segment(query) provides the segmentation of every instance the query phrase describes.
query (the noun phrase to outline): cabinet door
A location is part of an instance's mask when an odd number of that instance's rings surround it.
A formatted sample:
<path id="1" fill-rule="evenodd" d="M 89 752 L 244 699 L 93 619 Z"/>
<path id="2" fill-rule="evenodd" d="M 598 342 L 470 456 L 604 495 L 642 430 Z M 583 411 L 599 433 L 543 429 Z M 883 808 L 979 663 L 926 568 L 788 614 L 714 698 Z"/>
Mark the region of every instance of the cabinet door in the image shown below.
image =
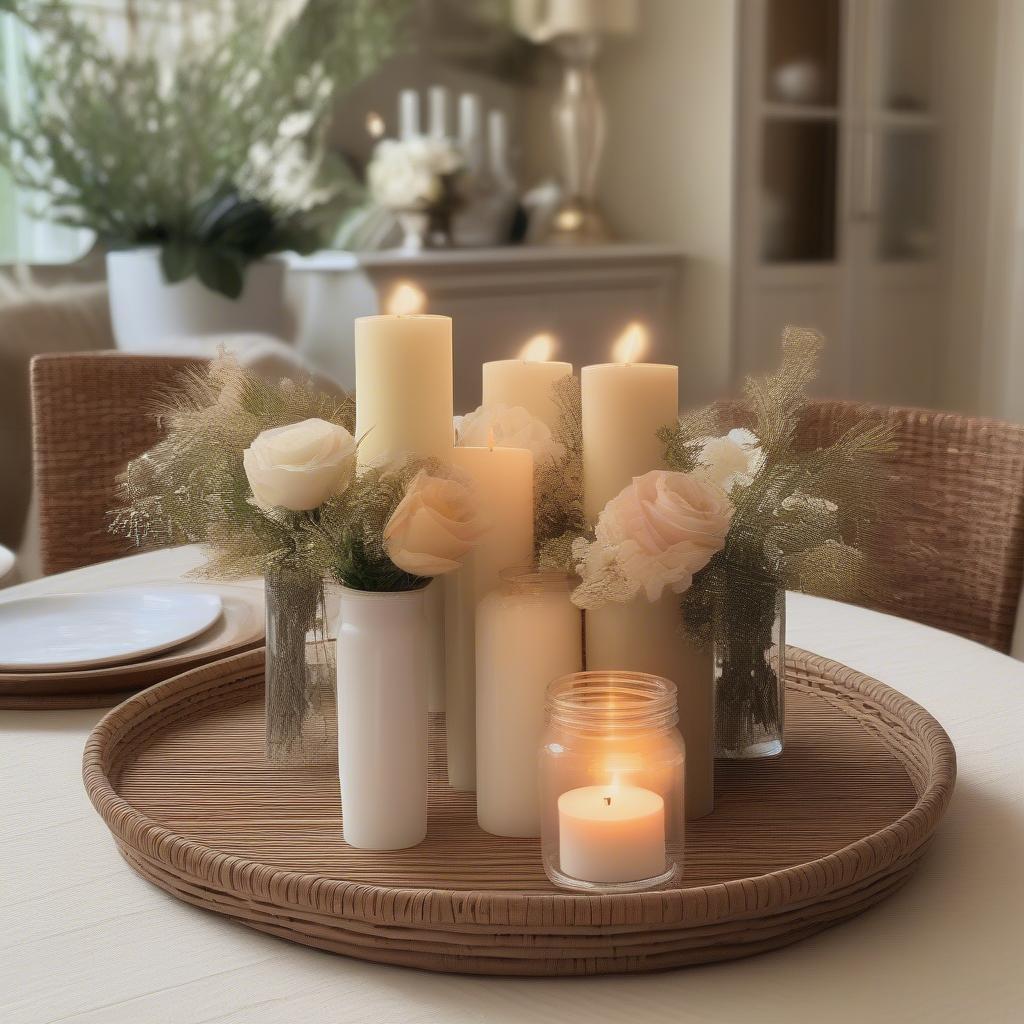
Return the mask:
<path id="1" fill-rule="evenodd" d="M 740 107 L 737 189 L 737 359 L 742 373 L 760 372 L 777 364 L 781 329 L 788 323 L 817 328 L 829 338 L 826 373 L 820 384 L 823 391 L 836 391 L 842 368 L 841 269 L 845 252 L 840 213 L 844 188 L 844 36 L 845 4 L 840 0 L 752 0 L 741 7 Z"/>
<path id="2" fill-rule="evenodd" d="M 933 394 L 933 370 L 942 349 L 940 304 L 942 272 L 938 195 L 942 164 L 941 104 L 938 86 L 938 44 L 942 27 L 942 0 L 864 0 L 853 7 L 851 24 L 862 53 L 857 63 L 861 77 L 854 87 L 856 113 L 851 122 L 851 184 L 847 214 L 850 268 L 846 317 L 852 337 L 852 391 L 858 397 L 909 404 L 929 404 Z"/>

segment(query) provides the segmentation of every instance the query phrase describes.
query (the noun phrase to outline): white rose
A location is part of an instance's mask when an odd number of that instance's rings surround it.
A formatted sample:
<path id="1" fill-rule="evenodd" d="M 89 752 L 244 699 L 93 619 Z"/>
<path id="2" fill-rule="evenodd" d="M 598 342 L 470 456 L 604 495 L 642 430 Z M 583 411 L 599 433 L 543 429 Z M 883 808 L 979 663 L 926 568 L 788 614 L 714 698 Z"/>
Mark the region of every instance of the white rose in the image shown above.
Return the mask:
<path id="1" fill-rule="evenodd" d="M 701 439 L 702 447 L 698 457 L 695 472 L 729 493 L 736 486 L 748 486 L 763 464 L 764 455 L 757 437 L 753 432 L 743 428 L 735 428 L 722 437 L 709 437 Z"/>
<path id="2" fill-rule="evenodd" d="M 433 577 L 458 569 L 462 560 L 476 544 L 483 533 L 470 487 L 460 480 L 433 476 L 422 469 L 411 481 L 403 498 L 391 516 L 384 530 L 384 548 L 392 562 L 399 568 L 416 576 Z"/>
<path id="3" fill-rule="evenodd" d="M 349 486 L 355 472 L 356 444 L 354 437 L 343 427 L 315 417 L 292 425 L 263 431 L 243 453 L 243 465 L 257 505 L 267 510 L 277 507 L 297 511 L 314 509 Z"/>
<path id="4" fill-rule="evenodd" d="M 459 445 L 467 447 L 488 447 L 492 442 L 495 447 L 522 448 L 529 450 L 533 454 L 535 466 L 550 460 L 558 460 L 564 456 L 564 446 L 554 439 L 548 426 L 523 407 L 494 404 L 481 406 L 467 415 L 455 417 L 455 430 Z"/>

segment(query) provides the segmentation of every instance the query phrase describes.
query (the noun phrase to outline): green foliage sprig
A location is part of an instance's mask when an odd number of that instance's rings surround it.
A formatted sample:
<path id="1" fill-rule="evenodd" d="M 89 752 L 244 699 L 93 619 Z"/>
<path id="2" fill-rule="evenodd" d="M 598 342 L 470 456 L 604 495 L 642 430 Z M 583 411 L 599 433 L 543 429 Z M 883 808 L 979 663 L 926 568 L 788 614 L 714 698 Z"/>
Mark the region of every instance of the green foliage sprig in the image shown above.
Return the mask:
<path id="1" fill-rule="evenodd" d="M 32 99 L 19 119 L 0 102 L 0 158 L 11 170 L 15 183 L 43 197 L 38 214 L 59 224 L 92 229 L 110 247 L 158 246 L 168 282 L 196 275 L 208 288 L 234 298 L 241 293 L 246 265 L 274 252 L 314 250 L 359 192 L 346 167 L 328 154 L 324 140 L 335 98 L 391 53 L 410 0 L 312 0 L 295 20 L 281 24 L 280 7 L 271 0 L 162 0 L 141 10 L 152 39 L 131 39 L 126 54 L 115 54 L 104 40 L 103 28 L 67 0 L 0 0 L 0 10 L 13 14 L 34 32 L 39 43 L 25 60 Z"/>
<path id="2" fill-rule="evenodd" d="M 759 441 L 763 459 L 750 481 L 731 490 L 734 514 L 725 545 L 698 574 L 683 598 L 683 615 L 689 632 L 703 643 L 710 639 L 713 608 L 727 604 L 730 635 L 762 638 L 774 611 L 772 592 L 783 588 L 838 598 L 852 598 L 881 585 L 858 545 L 874 526 L 893 516 L 889 470 L 885 457 L 895 450 L 893 426 L 889 422 L 864 421 L 854 425 L 829 446 L 810 450 L 800 445 L 798 435 L 809 388 L 815 379 L 823 340 L 817 332 L 791 327 L 784 332 L 781 365 L 773 375 L 746 380 L 740 411 Z M 660 431 L 669 468 L 688 473 L 696 467 L 706 439 L 722 432 L 721 410 L 712 406 L 684 416 L 676 425 Z"/>
<path id="3" fill-rule="evenodd" d="M 146 547 L 202 542 L 210 554 L 199 575 L 216 578 L 264 576 L 286 570 L 293 578 L 322 579 L 328 575 L 353 588 L 374 591 L 410 590 L 426 582 L 399 569 L 388 558 L 383 547 L 383 529 L 405 494 L 411 477 L 431 463 L 413 460 L 394 468 L 362 471 L 344 492 L 309 512 L 267 511 L 254 504 L 243 462 L 243 452 L 262 431 L 317 417 L 354 431 L 354 401 L 317 392 L 310 386 L 287 381 L 268 383 L 227 358 L 210 363 L 209 369 L 184 372 L 178 385 L 154 411 L 165 428 L 165 439 L 128 465 L 120 481 L 121 506 L 111 512 L 110 530 Z"/>

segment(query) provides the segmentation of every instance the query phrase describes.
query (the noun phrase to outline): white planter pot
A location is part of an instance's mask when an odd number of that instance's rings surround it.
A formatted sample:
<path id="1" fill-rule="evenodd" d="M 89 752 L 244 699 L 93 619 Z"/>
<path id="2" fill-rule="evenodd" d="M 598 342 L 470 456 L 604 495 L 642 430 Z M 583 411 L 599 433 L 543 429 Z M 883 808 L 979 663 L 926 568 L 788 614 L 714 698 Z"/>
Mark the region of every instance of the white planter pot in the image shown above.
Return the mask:
<path id="1" fill-rule="evenodd" d="M 429 653 L 424 591 L 372 593 L 342 588 L 337 633 L 339 766 L 344 840 L 359 849 L 394 850 L 417 845 L 427 836 L 427 679 L 424 669 Z"/>
<path id="2" fill-rule="evenodd" d="M 246 269 L 244 290 L 236 301 L 207 289 L 195 276 L 171 285 L 163 279 L 158 248 L 149 248 L 112 252 L 106 255 L 111 314 L 117 349 L 143 354 L 170 354 L 174 351 L 173 341 L 183 338 L 225 334 L 256 333 L 287 339 L 290 331 L 285 299 L 286 264 L 283 260 L 272 258 L 253 263 Z"/>

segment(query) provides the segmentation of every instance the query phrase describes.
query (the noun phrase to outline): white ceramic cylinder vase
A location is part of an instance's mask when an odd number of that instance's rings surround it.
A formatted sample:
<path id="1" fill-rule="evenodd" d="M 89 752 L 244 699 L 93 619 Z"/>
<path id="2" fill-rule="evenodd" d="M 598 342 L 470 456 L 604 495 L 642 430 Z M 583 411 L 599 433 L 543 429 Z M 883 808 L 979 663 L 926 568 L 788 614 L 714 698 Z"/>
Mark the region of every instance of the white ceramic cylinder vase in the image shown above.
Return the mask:
<path id="1" fill-rule="evenodd" d="M 427 828 L 427 678 L 423 667 L 429 655 L 424 590 L 397 592 L 368 592 L 341 589 L 337 635 L 339 763 L 343 837 L 348 844 L 359 849 L 384 850 L 405 849 L 424 840 Z"/>
<path id="2" fill-rule="evenodd" d="M 195 275 L 172 285 L 165 281 L 160 263 L 160 250 L 154 247 L 111 252 L 106 256 L 111 316 L 117 349 L 143 354 L 159 354 L 173 351 L 173 342 L 178 339 L 224 334 L 255 333 L 288 339 L 292 333 L 285 298 L 286 263 L 280 259 L 270 258 L 254 262 L 246 268 L 244 289 L 236 300 L 207 289 Z"/>

